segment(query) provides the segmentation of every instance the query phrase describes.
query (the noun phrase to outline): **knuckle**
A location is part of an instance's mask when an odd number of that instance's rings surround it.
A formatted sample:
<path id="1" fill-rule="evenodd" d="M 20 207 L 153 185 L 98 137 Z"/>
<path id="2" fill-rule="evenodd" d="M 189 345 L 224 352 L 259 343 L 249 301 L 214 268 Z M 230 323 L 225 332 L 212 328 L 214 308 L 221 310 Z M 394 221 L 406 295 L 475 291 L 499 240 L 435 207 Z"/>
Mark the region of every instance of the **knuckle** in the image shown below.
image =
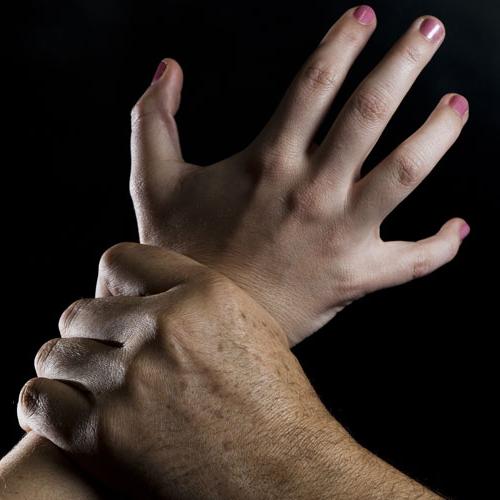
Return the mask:
<path id="1" fill-rule="evenodd" d="M 368 89 L 361 89 L 354 94 L 352 104 L 355 111 L 363 121 L 370 122 L 379 122 L 388 118 L 389 112 L 388 97 L 386 92 L 380 89 L 374 88 Z"/>
<path id="2" fill-rule="evenodd" d="M 337 86 L 338 77 L 335 71 L 328 65 L 317 61 L 309 63 L 304 69 L 303 76 L 303 81 L 306 87 L 307 88 L 315 92 L 329 92 Z"/>
<path id="3" fill-rule="evenodd" d="M 412 266 L 412 279 L 417 279 L 425 276 L 430 273 L 432 269 L 431 260 L 428 254 L 422 249 L 416 255 L 413 261 Z"/>
<path id="4" fill-rule="evenodd" d="M 338 36 L 339 41 L 342 45 L 346 49 L 350 47 L 359 47 L 363 42 L 365 38 L 362 30 L 354 29 L 353 30 L 351 25 L 349 28 L 339 31 Z"/>
<path id="5" fill-rule="evenodd" d="M 42 346 L 38 351 L 35 358 L 35 366 L 37 373 L 42 372 L 47 365 L 49 359 L 60 339 L 51 339 L 42 345 Z"/>
<path id="6" fill-rule="evenodd" d="M 393 157 L 394 171 L 397 183 L 405 187 L 414 187 L 419 181 L 422 174 L 423 162 L 415 152 L 406 151 L 402 151 Z"/>
<path id="7" fill-rule="evenodd" d="M 455 238 L 448 240 L 444 242 L 444 263 L 450 262 L 457 254 L 459 250 L 460 246 L 460 245 L 459 241 Z"/>
<path id="8" fill-rule="evenodd" d="M 33 378 L 26 382 L 21 391 L 19 398 L 20 403 L 23 409 L 24 414 L 29 417 L 37 412 L 41 406 L 40 403 L 40 397 L 39 378 Z"/>
<path id="9" fill-rule="evenodd" d="M 261 173 L 265 181 L 279 181 L 288 176 L 293 171 L 292 164 L 293 160 L 291 152 L 293 149 L 291 144 L 287 143 L 286 137 L 282 136 L 278 140 L 274 141 L 267 140 L 255 147 L 255 151 L 250 158 L 250 162 L 258 167 L 255 170 Z"/>
<path id="10" fill-rule="evenodd" d="M 85 309 L 92 300 L 93 299 L 81 299 L 74 302 L 63 312 L 59 320 L 59 329 L 61 333 L 68 332 L 77 316 L 79 315 L 81 311 Z"/>
<path id="11" fill-rule="evenodd" d="M 148 322 L 153 325 L 153 329 L 156 335 L 164 336 L 170 334 L 178 328 L 178 323 L 176 319 L 177 315 L 176 313 L 169 310 L 163 310 L 152 314 Z"/>
<path id="12" fill-rule="evenodd" d="M 131 267 L 127 259 L 130 254 L 141 250 L 141 245 L 137 243 L 123 242 L 113 246 L 104 252 L 100 259 L 98 269 L 98 280 L 101 285 L 104 285 L 108 292 L 114 296 L 131 294 L 129 288 L 123 277 L 124 272 Z M 138 289 L 133 291 L 140 296 Z"/>
<path id="13" fill-rule="evenodd" d="M 130 114 L 131 118 L 132 127 L 134 128 L 146 119 L 153 112 L 150 105 L 149 100 L 143 96 L 136 102 L 132 109 Z"/>
<path id="14" fill-rule="evenodd" d="M 287 198 L 287 207 L 290 213 L 294 214 L 301 219 L 312 220 L 321 220 L 330 216 L 331 214 L 332 208 L 330 200 L 325 196 L 316 187 L 308 186 L 292 191 Z"/>
<path id="15" fill-rule="evenodd" d="M 421 61 L 422 57 L 422 50 L 418 47 L 414 45 L 408 44 L 410 45 L 404 45 L 400 50 L 400 54 L 404 60 L 413 65 L 417 64 Z"/>
<path id="16" fill-rule="evenodd" d="M 84 441 L 83 438 L 87 432 L 86 415 L 79 415 L 78 422 L 74 422 L 73 425 L 66 425 L 57 411 L 58 407 L 54 395 L 49 389 L 50 385 L 54 381 L 41 378 L 33 378 L 26 383 L 22 389 L 19 398 L 19 405 L 22 409 L 23 417 L 27 418 L 34 417 L 38 425 L 38 430 L 42 432 L 42 436 L 50 427 L 56 433 L 59 440 L 65 443 L 68 448 L 79 449 Z"/>
<path id="17" fill-rule="evenodd" d="M 124 257 L 131 252 L 136 250 L 140 245 L 136 243 L 128 242 L 123 242 L 112 246 L 103 253 L 100 259 L 99 266 L 99 271 L 105 273 L 114 271 L 116 268 L 121 266 L 124 260 Z"/>
<path id="18" fill-rule="evenodd" d="M 180 361 L 183 357 L 183 353 L 200 328 L 204 331 L 206 323 L 202 329 L 196 314 L 187 304 L 183 304 L 182 306 L 173 310 L 169 309 L 158 311 L 151 318 L 150 323 L 153 327 L 150 332 L 151 345 L 154 346 L 154 351 L 159 349 L 173 362 Z M 129 379 L 133 374 L 129 366 L 125 371 L 125 377 L 133 383 L 137 382 L 136 378 Z"/>

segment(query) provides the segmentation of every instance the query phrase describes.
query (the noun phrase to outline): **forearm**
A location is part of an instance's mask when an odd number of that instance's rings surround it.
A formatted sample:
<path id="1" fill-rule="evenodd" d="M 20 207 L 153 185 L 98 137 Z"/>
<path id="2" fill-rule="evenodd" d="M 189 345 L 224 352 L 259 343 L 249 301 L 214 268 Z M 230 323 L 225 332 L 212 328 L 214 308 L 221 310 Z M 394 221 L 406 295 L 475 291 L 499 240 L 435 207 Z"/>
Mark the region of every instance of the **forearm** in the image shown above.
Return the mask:
<path id="1" fill-rule="evenodd" d="M 310 433 L 308 438 L 303 440 L 299 449 L 300 457 L 306 457 L 305 463 L 299 463 L 297 470 L 293 471 L 296 498 L 320 499 L 365 500 L 417 499 L 428 500 L 442 498 L 399 471 L 356 443 L 335 421 L 332 425 L 324 425 L 317 431 Z"/>
<path id="2" fill-rule="evenodd" d="M 40 500 L 68 500 L 96 500 L 104 498 L 103 494 L 99 492 L 97 487 L 89 482 L 67 457 L 64 453 L 49 441 L 30 432 L 0 462 L 0 498 L 7 500 L 27 499 Z"/>

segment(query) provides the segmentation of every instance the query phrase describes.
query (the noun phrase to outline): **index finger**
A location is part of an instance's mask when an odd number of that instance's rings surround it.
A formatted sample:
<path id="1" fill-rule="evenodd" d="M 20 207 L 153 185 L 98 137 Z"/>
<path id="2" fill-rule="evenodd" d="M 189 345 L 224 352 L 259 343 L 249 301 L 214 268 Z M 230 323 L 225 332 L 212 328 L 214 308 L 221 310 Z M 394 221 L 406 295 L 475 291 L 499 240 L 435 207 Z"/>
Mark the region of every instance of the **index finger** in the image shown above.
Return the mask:
<path id="1" fill-rule="evenodd" d="M 211 271 L 205 266 L 184 255 L 158 247 L 133 243 L 121 243 L 112 247 L 103 254 L 99 266 L 99 272 L 96 290 L 96 297 L 119 296 L 142 296 L 163 293 L 179 284 Z"/>

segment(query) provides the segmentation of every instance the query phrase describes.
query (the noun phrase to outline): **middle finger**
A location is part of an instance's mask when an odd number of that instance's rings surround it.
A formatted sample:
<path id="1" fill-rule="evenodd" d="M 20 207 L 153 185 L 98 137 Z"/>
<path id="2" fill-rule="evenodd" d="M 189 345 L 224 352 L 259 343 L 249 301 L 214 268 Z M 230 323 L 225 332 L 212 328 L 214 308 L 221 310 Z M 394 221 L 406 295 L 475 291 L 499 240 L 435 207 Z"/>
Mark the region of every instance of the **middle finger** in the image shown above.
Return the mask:
<path id="1" fill-rule="evenodd" d="M 316 153 L 316 163 L 328 176 L 331 162 L 335 161 L 335 178 L 345 178 L 349 181 L 356 180 L 364 161 L 378 140 L 390 119 L 422 70 L 430 60 L 444 39 L 445 32 L 443 24 L 435 17 L 427 16 L 416 20 L 409 29 L 368 76 L 361 83 L 340 112 L 321 146 Z"/>

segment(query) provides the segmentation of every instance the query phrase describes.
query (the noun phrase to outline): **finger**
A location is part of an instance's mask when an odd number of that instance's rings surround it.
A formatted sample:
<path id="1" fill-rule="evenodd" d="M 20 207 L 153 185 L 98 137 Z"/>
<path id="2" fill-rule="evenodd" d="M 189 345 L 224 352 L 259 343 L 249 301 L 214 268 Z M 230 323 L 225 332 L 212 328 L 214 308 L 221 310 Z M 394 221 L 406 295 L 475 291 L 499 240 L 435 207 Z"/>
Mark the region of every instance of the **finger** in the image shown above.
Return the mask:
<path id="1" fill-rule="evenodd" d="M 201 274 L 207 273 L 209 269 L 186 256 L 157 247 L 132 243 L 122 243 L 112 247 L 103 254 L 99 266 L 99 272 L 96 290 L 96 297 L 101 297 L 121 295 L 126 296 L 138 296 L 151 295 L 164 292 L 182 283 L 195 278 Z"/>
<path id="2" fill-rule="evenodd" d="M 384 263 L 378 266 L 377 288 L 383 288 L 402 284 L 429 274 L 452 260 L 456 255 L 464 238 L 468 235 L 470 228 L 463 219 L 456 218 L 447 222 L 434 236 L 415 242 L 389 242 L 384 244 L 386 255 L 386 259 Z"/>
<path id="3" fill-rule="evenodd" d="M 299 154 L 303 155 L 308 148 L 319 126 L 329 109 L 352 64 L 366 43 L 376 27 L 375 12 L 367 5 L 347 10 L 332 27 L 297 75 L 285 95 L 277 110 L 257 141 L 263 141 L 273 147 L 279 145 L 287 150 L 288 155 Z"/>
<path id="4" fill-rule="evenodd" d="M 432 170 L 456 140 L 468 118 L 468 104 L 466 99 L 456 94 L 448 94 L 442 98 L 440 102 L 423 126 L 397 148 L 374 169 L 359 181 L 357 188 L 358 207 L 356 209 L 361 220 L 370 224 L 374 222 L 380 224 L 386 216 L 414 190 Z"/>
<path id="5" fill-rule="evenodd" d="M 108 297 L 96 299 L 80 299 L 69 306 L 63 313 L 59 321 L 59 328 L 61 336 L 65 338 L 85 338 L 121 344 L 125 344 L 130 337 L 140 334 L 145 322 L 141 319 L 147 311 L 148 304 L 135 297 Z"/>
<path id="6" fill-rule="evenodd" d="M 83 432 L 91 411 L 90 401 L 84 393 L 76 388 L 60 381 L 40 378 L 34 378 L 27 382 L 22 389 L 18 400 L 17 413 L 20 426 L 27 432 L 31 430 L 51 441 L 63 450 L 73 451 L 75 445 L 80 446 L 85 442 L 81 438 Z"/>
<path id="7" fill-rule="evenodd" d="M 416 19 L 410 28 L 368 76 L 361 83 L 340 112 L 316 156 L 317 163 L 324 171 L 325 175 L 343 176 L 349 182 L 358 177 L 361 166 L 404 97 L 409 90 L 419 74 L 434 54 L 444 38 L 444 27 L 440 21 L 433 17 L 428 17 Z M 335 158 L 335 172 L 329 167 Z"/>
<path id="8" fill-rule="evenodd" d="M 35 367 L 38 377 L 73 382 L 84 386 L 93 393 L 98 393 L 109 390 L 116 384 L 120 382 L 121 375 L 120 348 L 109 344 L 84 338 L 59 338 L 49 340 L 39 350 L 35 358 Z"/>
<path id="9" fill-rule="evenodd" d="M 174 117 L 179 107 L 183 78 L 182 69 L 174 59 L 164 59 L 159 65 L 153 82 L 134 107 L 131 114 L 132 135 L 131 140 L 132 172 L 132 186 L 151 189 L 170 183 L 178 177 L 182 156 L 176 122 Z"/>

